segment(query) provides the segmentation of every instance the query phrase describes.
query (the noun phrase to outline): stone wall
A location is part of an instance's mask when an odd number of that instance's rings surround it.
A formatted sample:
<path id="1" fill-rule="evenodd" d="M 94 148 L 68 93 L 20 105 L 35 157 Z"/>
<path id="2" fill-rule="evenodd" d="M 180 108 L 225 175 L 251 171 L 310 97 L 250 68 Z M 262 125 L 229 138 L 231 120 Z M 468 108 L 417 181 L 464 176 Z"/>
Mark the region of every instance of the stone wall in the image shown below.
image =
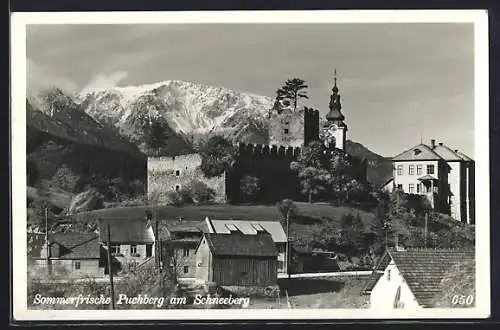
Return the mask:
<path id="1" fill-rule="evenodd" d="M 205 177 L 200 167 L 201 163 L 201 156 L 198 154 L 190 154 L 172 157 L 152 157 L 148 158 L 148 199 L 157 194 L 160 202 L 167 202 L 167 193 L 178 190 L 188 186 L 192 181 L 199 181 L 203 182 L 209 187 L 215 191 L 215 201 L 219 203 L 226 201 L 226 193 L 225 176 L 224 174 L 218 177 L 209 178 Z"/>
<path id="2" fill-rule="evenodd" d="M 309 143 L 310 141 L 318 139 L 319 131 L 319 111 L 308 108 L 304 108 L 294 112 L 290 109 L 284 109 L 281 113 L 273 112 L 270 119 L 269 128 L 269 144 L 274 145 L 288 147 L 301 147 Z"/>

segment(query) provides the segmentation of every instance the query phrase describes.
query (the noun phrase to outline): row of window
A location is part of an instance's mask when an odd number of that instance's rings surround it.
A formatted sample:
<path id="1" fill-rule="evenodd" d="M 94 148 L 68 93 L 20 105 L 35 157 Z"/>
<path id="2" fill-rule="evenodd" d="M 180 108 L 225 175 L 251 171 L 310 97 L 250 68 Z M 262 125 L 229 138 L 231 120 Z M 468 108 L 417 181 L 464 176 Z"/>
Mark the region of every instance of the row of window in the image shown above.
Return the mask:
<path id="1" fill-rule="evenodd" d="M 413 184 L 415 183 L 410 183 L 408 187 L 408 193 L 413 194 L 418 193 L 427 193 L 431 192 L 431 187 L 429 186 L 425 186 L 425 185 L 421 183 Z M 403 185 L 402 184 L 398 184 L 397 187 L 401 190 L 403 189 Z M 434 187 L 436 191 L 437 188 L 438 187 Z"/>
<path id="2" fill-rule="evenodd" d="M 413 165 L 415 164 L 410 164 L 408 167 L 408 174 L 411 175 L 415 175 L 415 169 L 416 171 L 416 175 L 422 175 L 423 169 L 423 165 L 421 164 Z M 426 166 L 426 173 L 430 175 L 434 174 L 435 172 L 435 166 L 432 164 L 430 164 Z M 404 169 L 403 165 L 397 165 L 397 175 L 399 176 L 403 175 Z"/>
<path id="3" fill-rule="evenodd" d="M 120 245 L 113 245 L 115 246 L 111 246 L 111 252 L 113 255 L 117 255 L 121 253 L 121 249 Z M 133 255 L 138 253 L 137 246 L 138 245 L 130 245 L 130 254 Z"/>

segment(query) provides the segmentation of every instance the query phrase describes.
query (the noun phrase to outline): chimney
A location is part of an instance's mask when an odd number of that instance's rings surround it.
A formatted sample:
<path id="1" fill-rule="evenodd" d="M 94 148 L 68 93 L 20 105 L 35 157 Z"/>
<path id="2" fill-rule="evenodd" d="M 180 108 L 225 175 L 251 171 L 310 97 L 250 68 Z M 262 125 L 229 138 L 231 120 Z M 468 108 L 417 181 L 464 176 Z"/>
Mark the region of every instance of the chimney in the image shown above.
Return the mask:
<path id="1" fill-rule="evenodd" d="M 435 139 L 431 139 L 431 147 L 433 150 L 436 146 L 435 145 Z"/>

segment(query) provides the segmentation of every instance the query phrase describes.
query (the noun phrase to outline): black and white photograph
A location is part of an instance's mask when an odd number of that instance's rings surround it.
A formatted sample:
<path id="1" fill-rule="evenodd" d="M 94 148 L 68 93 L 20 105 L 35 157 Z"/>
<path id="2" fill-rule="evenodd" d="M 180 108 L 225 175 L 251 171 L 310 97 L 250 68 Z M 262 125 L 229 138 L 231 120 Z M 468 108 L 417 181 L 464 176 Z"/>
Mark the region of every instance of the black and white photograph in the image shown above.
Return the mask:
<path id="1" fill-rule="evenodd" d="M 488 46 L 487 11 L 447 11 L 171 12 L 139 13 L 17 13 L 12 16 L 12 149 L 14 317 L 20 320 L 250 319 L 453 318 L 489 317 L 490 309 L 488 78 Z"/>

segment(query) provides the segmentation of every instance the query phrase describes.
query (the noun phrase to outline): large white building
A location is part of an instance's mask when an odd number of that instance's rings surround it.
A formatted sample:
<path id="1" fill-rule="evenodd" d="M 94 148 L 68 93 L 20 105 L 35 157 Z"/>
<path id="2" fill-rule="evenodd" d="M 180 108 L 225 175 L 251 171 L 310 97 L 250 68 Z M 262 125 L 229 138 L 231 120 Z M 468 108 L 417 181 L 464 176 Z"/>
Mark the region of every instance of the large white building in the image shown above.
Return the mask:
<path id="1" fill-rule="evenodd" d="M 397 188 L 408 194 L 425 195 L 434 209 L 441 213 L 447 214 L 456 219 L 473 225 L 475 221 L 475 163 L 471 158 L 457 150 L 453 150 L 442 143 L 436 144 L 433 138 L 430 145 L 419 144 L 401 153 L 393 158 L 393 178 L 386 183 L 385 188 L 390 191 Z"/>

